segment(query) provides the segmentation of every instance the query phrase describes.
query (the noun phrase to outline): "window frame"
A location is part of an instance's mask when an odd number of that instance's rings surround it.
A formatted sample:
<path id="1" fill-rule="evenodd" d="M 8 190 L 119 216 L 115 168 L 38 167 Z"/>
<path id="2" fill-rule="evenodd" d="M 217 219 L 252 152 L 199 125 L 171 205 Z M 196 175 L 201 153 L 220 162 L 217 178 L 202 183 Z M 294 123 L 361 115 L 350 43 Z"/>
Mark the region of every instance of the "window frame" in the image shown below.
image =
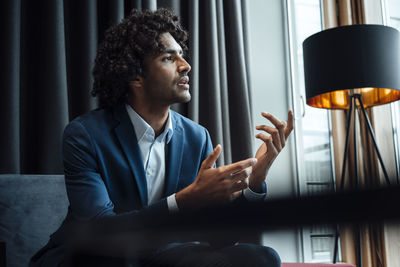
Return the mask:
<path id="1" fill-rule="evenodd" d="M 392 123 L 393 138 L 396 170 L 397 183 L 400 184 L 400 131 L 400 101 L 398 101 L 390 104 Z M 392 0 L 381 0 L 380 2 L 383 25 L 390 26 L 389 22 L 391 19 L 391 14 L 390 16 L 388 1 L 394 1 Z M 400 9 L 398 13 L 400 14 Z M 400 21 L 400 16 L 398 18 Z"/>
<path id="2" fill-rule="evenodd" d="M 308 195 L 308 182 L 305 178 L 306 168 L 303 164 L 305 160 L 301 159 L 304 155 L 303 142 L 303 131 L 299 121 L 298 120 L 304 118 L 305 106 L 305 95 L 302 95 L 301 89 L 298 88 L 299 80 L 297 68 L 297 54 L 296 50 L 297 46 L 297 41 L 294 35 L 294 12 L 295 0 L 284 0 L 285 9 L 286 50 L 288 55 L 287 60 L 287 68 L 288 92 L 291 97 L 291 101 L 293 105 L 295 120 L 295 130 L 294 134 L 295 140 L 296 171 L 297 191 L 298 195 Z M 301 253 L 303 262 L 323 263 L 332 262 L 331 258 L 318 259 L 313 258 L 312 241 L 312 237 L 317 235 L 311 231 L 315 227 L 309 226 L 311 227 L 302 227 L 299 232 L 299 240 Z M 331 115 L 329 111 L 327 113 L 328 135 L 329 144 L 332 181 L 331 185 L 333 190 L 336 190 L 334 158 L 333 143 L 331 120 Z M 323 9 L 323 0 L 315 0 L 319 2 L 321 30 L 324 30 Z M 320 235 L 334 239 L 332 236 L 333 232 Z M 300 119 L 297 113 L 299 110 L 302 113 Z M 339 250 L 339 258 L 341 258 L 340 249 Z M 333 244 L 331 253 L 333 254 Z"/>

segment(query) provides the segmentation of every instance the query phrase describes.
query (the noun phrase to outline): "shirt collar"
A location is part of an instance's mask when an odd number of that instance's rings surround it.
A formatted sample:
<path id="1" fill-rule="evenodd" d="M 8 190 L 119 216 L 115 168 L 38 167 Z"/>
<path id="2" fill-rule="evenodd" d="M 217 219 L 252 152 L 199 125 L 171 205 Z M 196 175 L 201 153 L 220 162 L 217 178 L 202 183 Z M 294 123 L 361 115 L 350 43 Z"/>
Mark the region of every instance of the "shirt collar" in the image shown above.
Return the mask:
<path id="1" fill-rule="evenodd" d="M 154 138 L 155 133 L 154 132 L 153 128 L 133 109 L 130 105 L 126 104 L 126 109 L 134 128 L 138 143 L 139 142 L 140 142 L 146 134 L 150 135 Z M 171 116 L 171 112 L 169 110 L 168 117 L 164 130 L 156 139 L 158 142 L 164 141 L 165 138 L 167 144 L 169 143 L 172 137 L 173 133 L 173 128 Z"/>

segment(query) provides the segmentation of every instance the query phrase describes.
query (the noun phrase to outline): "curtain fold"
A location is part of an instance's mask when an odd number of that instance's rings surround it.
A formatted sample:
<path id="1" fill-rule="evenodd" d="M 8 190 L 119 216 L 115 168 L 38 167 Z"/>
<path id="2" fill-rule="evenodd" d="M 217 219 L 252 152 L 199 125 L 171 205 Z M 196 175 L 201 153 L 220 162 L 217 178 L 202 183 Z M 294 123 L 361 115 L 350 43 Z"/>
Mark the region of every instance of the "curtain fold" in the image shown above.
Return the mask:
<path id="1" fill-rule="evenodd" d="M 199 110 L 199 60 L 200 62 L 199 53 L 199 46 L 197 45 L 199 42 L 199 31 L 197 30 L 199 27 L 199 0 L 189 0 L 188 11 L 188 16 L 183 18 L 184 21 L 190 34 L 190 37 L 188 41 L 189 53 L 187 57 L 190 62 L 192 68 L 189 74 L 190 78 L 190 91 L 192 98 L 188 107 L 187 112 L 188 116 L 194 121 L 199 122 L 199 115 L 197 111 Z M 190 18 L 190 22 L 188 21 Z"/>
<path id="2" fill-rule="evenodd" d="M 61 169 L 61 149 L 60 140 L 63 129 L 68 120 L 66 65 L 63 4 L 62 0 L 48 0 L 37 3 L 32 1 L 22 1 L 21 10 L 21 28 L 20 89 L 20 118 L 21 166 L 21 173 L 36 173 L 37 169 L 44 173 L 58 173 Z"/>
<path id="3" fill-rule="evenodd" d="M 244 18 L 245 14 L 242 13 L 241 5 L 239 0 L 233 0 L 228 2 L 225 14 L 226 18 L 226 44 L 227 56 L 227 70 L 230 75 L 228 80 L 229 96 L 229 106 L 230 126 L 231 138 L 232 160 L 236 161 L 245 157 L 251 157 L 253 153 L 252 149 L 254 140 L 252 119 L 251 115 L 250 96 L 250 85 L 247 80 L 250 74 L 248 71 L 250 67 L 246 65 L 245 55 L 248 55 L 248 49 L 245 45 L 243 34 L 243 27 L 242 20 L 248 18 Z"/>
<path id="4" fill-rule="evenodd" d="M 0 27 L 2 34 L 2 42 L 0 42 L 0 58 L 4 67 L 0 73 L 0 88 L 2 97 L 0 97 L 0 120 L 2 127 L 0 142 L 1 151 L 0 170 L 11 173 L 16 173 L 20 172 L 20 142 L 19 138 L 20 126 L 20 111 L 19 107 L 20 99 L 20 94 L 19 90 L 20 86 L 20 56 L 21 0 L 10 1 L 0 1 Z"/>
<path id="5" fill-rule="evenodd" d="M 192 100 L 187 106 L 187 110 L 182 106 L 174 108 L 193 120 L 205 126 L 210 132 L 214 145 L 221 144 L 223 149 L 217 164 L 222 165 L 237 161 L 253 155 L 253 137 L 250 94 L 250 75 L 248 59 L 248 47 L 243 32 L 247 32 L 242 21 L 247 21 L 247 17 L 242 8 L 246 1 L 203 0 L 204 1 L 193 0 L 189 2 L 189 17 L 187 22 L 190 33 L 189 45 L 190 53 L 189 59 L 193 69 L 190 73 Z"/>
<path id="6" fill-rule="evenodd" d="M 220 63 L 221 55 L 225 54 L 224 45 L 222 51 L 220 50 L 221 46 L 221 41 L 218 36 L 224 35 L 224 29 L 219 29 L 217 22 L 219 17 L 223 16 L 222 10 L 216 10 L 216 1 L 206 0 L 201 2 L 199 9 L 202 27 L 198 29 L 200 34 L 199 50 L 201 57 L 200 56 L 199 91 L 199 120 L 200 124 L 208 124 L 211 137 L 215 145 L 218 143 L 222 145 L 224 153 L 220 156 L 219 163 L 224 162 L 224 157 L 230 148 L 223 143 L 223 134 L 224 128 L 220 129 L 223 113 L 222 108 L 222 92 L 227 91 L 226 84 L 222 83 L 222 78 L 226 71 L 226 64 Z M 209 38 L 204 38 L 207 34 Z M 203 58 L 207 60 L 202 61 Z"/>
<path id="7" fill-rule="evenodd" d="M 225 149 L 223 155 L 225 157 L 220 160 L 225 164 L 232 163 L 231 142 L 230 120 L 229 105 L 228 74 L 226 66 L 227 66 L 227 61 L 226 42 L 224 24 L 225 26 L 223 11 L 223 0 L 218 0 L 216 8 L 218 13 L 217 14 L 217 24 L 218 48 L 219 53 L 218 58 L 221 68 L 219 69 L 219 77 L 220 83 L 219 87 L 221 100 L 220 109 L 221 116 L 220 117 L 221 121 L 219 122 L 220 126 L 219 128 L 218 126 L 214 129 L 221 129 L 222 131 L 220 138 L 222 138 L 222 145 Z M 216 72 L 215 75 L 218 75 Z"/>
<path id="8" fill-rule="evenodd" d="M 93 81 L 91 73 L 97 50 L 98 34 L 97 1 L 83 0 L 81 1 L 64 1 L 65 27 L 66 56 L 67 64 L 67 75 L 68 99 L 73 100 L 68 103 L 69 118 L 70 120 L 98 106 L 94 98 L 90 96 L 90 92 Z M 114 12 L 113 21 L 119 21 L 123 16 L 123 10 L 116 0 L 117 10 Z"/>
<path id="9" fill-rule="evenodd" d="M 0 173 L 31 173 L 48 174 L 62 173 L 61 144 L 63 129 L 70 120 L 98 106 L 96 100 L 90 96 L 93 79 L 91 75 L 98 45 L 104 39 L 104 32 L 108 27 L 121 21 L 133 8 L 154 10 L 161 7 L 173 9 L 176 14 L 181 16 L 183 26 L 189 30 L 189 52 L 188 59 L 193 68 L 190 74 L 192 101 L 187 104 L 174 105 L 173 109 L 206 127 L 210 132 L 214 144 L 221 144 L 224 150 L 217 164 L 227 164 L 253 155 L 253 126 L 251 114 L 251 91 L 247 36 L 247 16 L 246 0 L 190 0 L 186 1 L 174 0 L 100 0 L 96 1 L 50 0 L 37 1 L 21 0 L 4 0 L 0 5 L 1 18 L 4 40 L 1 45 L 2 65 L 3 72 L 1 73 L 0 122 L 3 126 L 0 136 Z"/>

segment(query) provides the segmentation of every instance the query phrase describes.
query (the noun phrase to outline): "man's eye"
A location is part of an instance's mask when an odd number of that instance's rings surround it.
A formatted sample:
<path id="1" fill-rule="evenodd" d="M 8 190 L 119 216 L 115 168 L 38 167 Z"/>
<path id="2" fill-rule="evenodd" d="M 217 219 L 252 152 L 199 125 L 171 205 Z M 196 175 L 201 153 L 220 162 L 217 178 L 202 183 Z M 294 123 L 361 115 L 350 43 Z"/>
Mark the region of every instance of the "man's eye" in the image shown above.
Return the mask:
<path id="1" fill-rule="evenodd" d="M 172 56 L 168 56 L 168 57 L 163 58 L 163 61 L 173 61 L 174 60 Z"/>

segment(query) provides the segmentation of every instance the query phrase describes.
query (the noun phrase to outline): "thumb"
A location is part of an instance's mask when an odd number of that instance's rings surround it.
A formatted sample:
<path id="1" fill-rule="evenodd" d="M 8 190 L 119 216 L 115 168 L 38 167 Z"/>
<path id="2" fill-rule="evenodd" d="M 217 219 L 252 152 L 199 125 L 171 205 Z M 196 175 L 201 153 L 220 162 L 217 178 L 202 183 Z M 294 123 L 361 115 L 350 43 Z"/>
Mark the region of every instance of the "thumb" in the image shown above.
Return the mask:
<path id="1" fill-rule="evenodd" d="M 201 169 L 208 169 L 213 168 L 214 165 L 216 161 L 220 155 L 222 150 L 221 147 L 222 146 L 218 144 L 205 160 L 202 162 Z"/>

